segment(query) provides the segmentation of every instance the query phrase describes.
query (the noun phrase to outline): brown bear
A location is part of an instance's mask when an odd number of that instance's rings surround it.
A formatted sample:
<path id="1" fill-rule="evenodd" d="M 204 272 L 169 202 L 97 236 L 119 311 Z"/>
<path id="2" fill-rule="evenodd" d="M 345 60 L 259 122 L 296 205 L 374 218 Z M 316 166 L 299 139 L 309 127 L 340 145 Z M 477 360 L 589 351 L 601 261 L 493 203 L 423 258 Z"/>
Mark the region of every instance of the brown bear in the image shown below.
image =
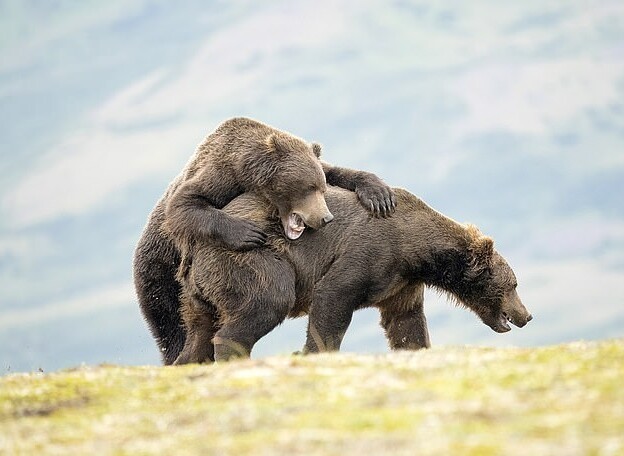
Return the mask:
<path id="1" fill-rule="evenodd" d="M 135 286 L 141 310 L 160 348 L 165 364 L 171 364 L 177 357 L 184 344 L 185 334 L 179 311 L 180 286 L 176 279 L 176 272 L 183 274 L 193 259 L 188 254 L 195 244 L 208 245 L 219 245 L 234 251 L 248 250 L 264 244 L 267 235 L 254 223 L 221 210 L 230 201 L 244 192 L 256 192 L 278 210 L 285 236 L 295 240 L 307 226 L 316 230 L 334 219 L 325 204 L 324 195 L 327 183 L 354 191 L 360 202 L 376 216 L 385 217 L 394 211 L 396 200 L 390 188 L 374 174 L 331 166 L 319 160 L 321 147 L 252 119 L 234 118 L 224 122 L 202 142 L 182 173 L 175 179 L 152 211 L 135 251 L 133 267 Z"/>
<path id="2" fill-rule="evenodd" d="M 297 241 L 285 241 L 276 213 L 262 197 L 246 193 L 233 201 L 222 210 L 233 216 L 246 219 L 261 227 L 268 234 L 267 247 L 241 253 L 215 244 L 196 245 L 190 270 L 182 279 L 182 312 L 188 335 L 185 346 L 175 364 L 207 362 L 249 355 L 255 343 L 287 317 L 309 314 L 308 330 L 304 353 L 338 349 L 355 310 L 371 306 L 379 309 L 383 326 L 391 349 L 419 349 L 431 346 L 423 308 L 424 286 L 431 286 L 448 293 L 454 300 L 475 312 L 482 321 L 497 333 L 511 330 L 508 321 L 521 328 L 532 318 L 516 292 L 516 277 L 504 258 L 493 247 L 493 241 L 473 226 L 458 223 L 434 210 L 417 197 L 402 189 L 393 189 L 398 201 L 397 210 L 391 218 L 374 218 L 359 206 L 353 193 L 330 187 L 325 199 L 337 220 L 319 231 L 306 230 Z"/>

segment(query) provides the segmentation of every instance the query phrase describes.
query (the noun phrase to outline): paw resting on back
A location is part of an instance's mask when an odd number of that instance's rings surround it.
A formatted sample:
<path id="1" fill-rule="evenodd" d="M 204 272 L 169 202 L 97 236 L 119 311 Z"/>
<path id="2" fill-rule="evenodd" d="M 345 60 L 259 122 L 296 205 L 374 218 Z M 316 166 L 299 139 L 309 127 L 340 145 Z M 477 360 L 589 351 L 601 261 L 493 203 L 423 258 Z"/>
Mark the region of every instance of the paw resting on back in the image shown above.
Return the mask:
<path id="1" fill-rule="evenodd" d="M 256 225 L 249 221 L 237 218 L 231 217 L 221 228 L 219 236 L 225 245 L 234 250 L 249 250 L 255 248 L 260 247 L 266 243 L 267 235 Z"/>
<path id="2" fill-rule="evenodd" d="M 367 174 L 365 179 L 357 186 L 355 191 L 359 200 L 365 208 L 367 208 L 371 213 L 377 217 L 387 217 L 394 213 L 397 203 L 396 197 L 392 189 L 376 176 L 372 174 Z"/>

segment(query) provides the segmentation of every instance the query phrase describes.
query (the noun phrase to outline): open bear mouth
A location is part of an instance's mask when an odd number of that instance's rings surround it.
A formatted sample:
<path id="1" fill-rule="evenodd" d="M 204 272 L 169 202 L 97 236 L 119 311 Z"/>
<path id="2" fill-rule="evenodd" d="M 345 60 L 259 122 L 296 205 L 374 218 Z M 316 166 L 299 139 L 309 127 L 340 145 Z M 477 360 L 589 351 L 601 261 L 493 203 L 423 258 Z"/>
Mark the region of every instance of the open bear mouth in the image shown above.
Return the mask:
<path id="1" fill-rule="evenodd" d="M 287 238 L 291 240 L 295 240 L 299 238 L 303 233 L 305 229 L 305 224 L 302 218 L 299 214 L 293 212 L 287 218 L 282 218 L 282 222 L 285 234 Z"/>
<path id="2" fill-rule="evenodd" d="M 498 329 L 494 329 L 498 332 L 502 333 L 507 332 L 511 330 L 509 323 L 513 323 L 511 319 L 506 312 L 502 311 L 499 315 L 498 320 Z"/>
<path id="3" fill-rule="evenodd" d="M 523 328 L 527 323 L 533 319 L 532 315 L 528 314 L 526 316 L 522 315 L 516 315 L 512 316 L 510 314 L 505 311 L 500 311 L 500 313 L 492 319 L 483 320 L 486 325 L 490 326 L 490 328 L 496 332 L 500 333 L 504 333 L 509 331 L 512 329 L 509 323 L 510 323 L 519 328 Z M 513 315 L 514 311 L 512 310 L 512 315 Z"/>
<path id="4" fill-rule="evenodd" d="M 499 333 L 504 333 L 510 331 L 512 327 L 508 324 L 510 323 L 515 326 L 520 327 L 505 311 L 501 311 L 491 328 L 495 331 Z"/>

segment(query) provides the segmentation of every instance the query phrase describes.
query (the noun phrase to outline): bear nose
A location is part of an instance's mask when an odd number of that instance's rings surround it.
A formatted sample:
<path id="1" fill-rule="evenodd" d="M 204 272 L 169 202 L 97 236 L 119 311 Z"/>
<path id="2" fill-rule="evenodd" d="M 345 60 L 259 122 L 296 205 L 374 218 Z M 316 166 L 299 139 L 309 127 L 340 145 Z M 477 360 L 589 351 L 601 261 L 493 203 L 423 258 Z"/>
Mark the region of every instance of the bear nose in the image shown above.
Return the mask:
<path id="1" fill-rule="evenodd" d="M 527 323 L 530 322 L 533 318 L 533 317 L 530 313 L 527 318 Z"/>
<path id="2" fill-rule="evenodd" d="M 334 218 L 334 216 L 330 213 L 322 219 L 323 225 L 323 226 L 331 222 Z"/>

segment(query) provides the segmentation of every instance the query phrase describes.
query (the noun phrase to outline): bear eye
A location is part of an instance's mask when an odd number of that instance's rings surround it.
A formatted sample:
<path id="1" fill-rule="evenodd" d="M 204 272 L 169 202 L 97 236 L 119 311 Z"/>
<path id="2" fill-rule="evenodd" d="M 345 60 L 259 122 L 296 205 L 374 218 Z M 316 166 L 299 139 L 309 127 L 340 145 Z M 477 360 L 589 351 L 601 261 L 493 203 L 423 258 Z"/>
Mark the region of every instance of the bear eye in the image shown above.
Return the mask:
<path id="1" fill-rule="evenodd" d="M 308 186 L 308 190 L 311 191 L 315 191 L 317 188 L 315 184 L 312 184 Z"/>

